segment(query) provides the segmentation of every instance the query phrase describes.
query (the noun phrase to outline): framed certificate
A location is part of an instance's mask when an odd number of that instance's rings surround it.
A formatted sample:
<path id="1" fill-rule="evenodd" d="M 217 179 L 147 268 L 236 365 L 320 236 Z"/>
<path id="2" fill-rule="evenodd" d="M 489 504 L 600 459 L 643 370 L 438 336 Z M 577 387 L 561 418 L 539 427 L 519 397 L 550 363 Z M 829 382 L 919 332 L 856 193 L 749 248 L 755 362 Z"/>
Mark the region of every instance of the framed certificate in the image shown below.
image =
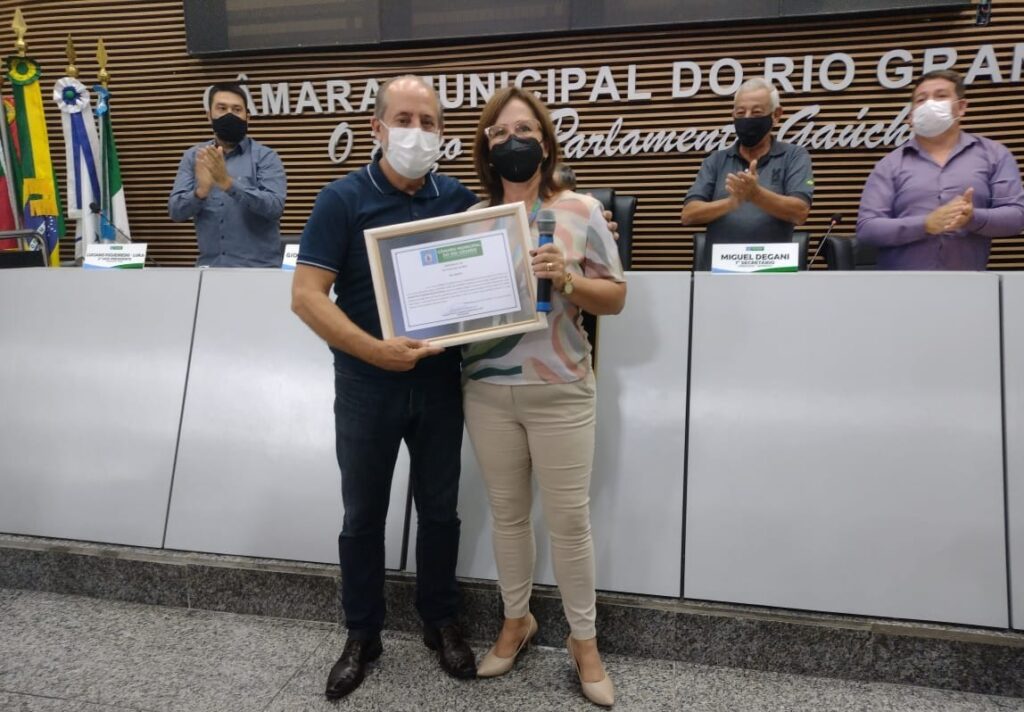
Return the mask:
<path id="1" fill-rule="evenodd" d="M 402 335 L 444 346 L 451 346 L 547 328 L 546 314 L 536 311 L 536 283 L 529 254 L 532 242 L 524 204 L 516 203 L 365 230 L 364 234 L 384 339 Z"/>

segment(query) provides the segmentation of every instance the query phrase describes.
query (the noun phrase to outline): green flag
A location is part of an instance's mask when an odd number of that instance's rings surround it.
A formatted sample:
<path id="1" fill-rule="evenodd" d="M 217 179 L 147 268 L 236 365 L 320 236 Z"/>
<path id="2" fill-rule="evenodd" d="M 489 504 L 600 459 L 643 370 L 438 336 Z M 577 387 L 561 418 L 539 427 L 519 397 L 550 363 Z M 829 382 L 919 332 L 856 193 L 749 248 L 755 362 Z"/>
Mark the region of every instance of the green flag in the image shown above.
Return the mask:
<path id="1" fill-rule="evenodd" d="M 102 194 L 101 205 L 102 213 L 100 234 L 103 240 L 114 241 L 131 237 L 126 207 L 125 194 L 122 181 L 119 161 L 112 126 L 109 104 L 110 92 L 105 88 L 98 85 L 93 88 L 98 96 L 97 114 L 100 125 L 101 163 L 102 167 L 101 188 Z"/>

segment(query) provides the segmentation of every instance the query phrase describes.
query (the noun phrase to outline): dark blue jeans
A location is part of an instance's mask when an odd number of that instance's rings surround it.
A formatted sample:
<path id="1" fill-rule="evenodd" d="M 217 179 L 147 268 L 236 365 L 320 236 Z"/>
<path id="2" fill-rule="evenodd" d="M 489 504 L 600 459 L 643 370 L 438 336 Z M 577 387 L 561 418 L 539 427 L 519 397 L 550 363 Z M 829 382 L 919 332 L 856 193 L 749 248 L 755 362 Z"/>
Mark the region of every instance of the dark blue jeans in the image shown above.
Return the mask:
<path id="1" fill-rule="evenodd" d="M 341 472 L 344 519 L 339 541 L 343 607 L 350 639 L 367 639 L 376 636 L 383 629 L 385 614 L 385 524 L 390 497 L 392 477 L 401 441 L 406 441 L 410 456 L 410 478 L 418 519 L 416 547 L 417 578 L 416 607 L 424 623 L 438 627 L 455 621 L 460 598 L 455 577 L 460 529 L 457 507 L 463 425 L 461 390 L 458 374 L 421 382 L 373 380 L 335 371 L 336 453 Z"/>

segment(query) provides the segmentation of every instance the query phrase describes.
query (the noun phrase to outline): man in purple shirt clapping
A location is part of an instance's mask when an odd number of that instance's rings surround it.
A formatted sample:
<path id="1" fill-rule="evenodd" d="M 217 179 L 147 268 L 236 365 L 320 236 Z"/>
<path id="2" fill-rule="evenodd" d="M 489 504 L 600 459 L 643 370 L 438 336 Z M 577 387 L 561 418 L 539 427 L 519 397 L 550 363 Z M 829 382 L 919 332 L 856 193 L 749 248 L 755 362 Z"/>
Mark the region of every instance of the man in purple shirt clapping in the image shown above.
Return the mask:
<path id="1" fill-rule="evenodd" d="M 900 270 L 985 270 L 993 237 L 1014 236 L 1024 230 L 1024 190 L 1017 162 L 1007 148 L 998 142 L 961 130 L 961 121 L 967 109 L 963 79 L 958 73 L 942 69 L 924 74 L 913 87 L 911 121 L 915 137 L 880 160 L 867 180 L 860 203 L 857 227 L 857 240 L 878 247 L 878 268 Z"/>

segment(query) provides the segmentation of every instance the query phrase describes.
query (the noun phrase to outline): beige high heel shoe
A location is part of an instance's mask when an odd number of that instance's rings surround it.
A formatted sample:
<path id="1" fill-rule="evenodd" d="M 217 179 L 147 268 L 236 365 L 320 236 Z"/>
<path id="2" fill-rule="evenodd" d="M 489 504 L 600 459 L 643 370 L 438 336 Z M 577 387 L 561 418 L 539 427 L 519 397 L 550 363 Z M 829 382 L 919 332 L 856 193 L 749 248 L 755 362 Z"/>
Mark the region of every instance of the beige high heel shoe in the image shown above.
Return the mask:
<path id="1" fill-rule="evenodd" d="M 587 682 L 583 680 L 581 671 L 572 646 L 572 638 L 571 633 L 566 642 L 571 664 L 580 680 L 582 694 L 590 701 L 600 706 L 611 707 L 614 703 L 614 687 L 607 673 L 602 680 L 595 682 Z"/>
<path id="2" fill-rule="evenodd" d="M 493 645 L 481 661 L 477 669 L 477 676 L 483 678 L 504 675 L 510 671 L 519 655 L 527 646 L 538 631 L 538 624 L 533 615 L 528 613 L 528 632 L 521 642 L 518 648 L 512 657 L 504 658 L 495 654 L 495 649 Z"/>

